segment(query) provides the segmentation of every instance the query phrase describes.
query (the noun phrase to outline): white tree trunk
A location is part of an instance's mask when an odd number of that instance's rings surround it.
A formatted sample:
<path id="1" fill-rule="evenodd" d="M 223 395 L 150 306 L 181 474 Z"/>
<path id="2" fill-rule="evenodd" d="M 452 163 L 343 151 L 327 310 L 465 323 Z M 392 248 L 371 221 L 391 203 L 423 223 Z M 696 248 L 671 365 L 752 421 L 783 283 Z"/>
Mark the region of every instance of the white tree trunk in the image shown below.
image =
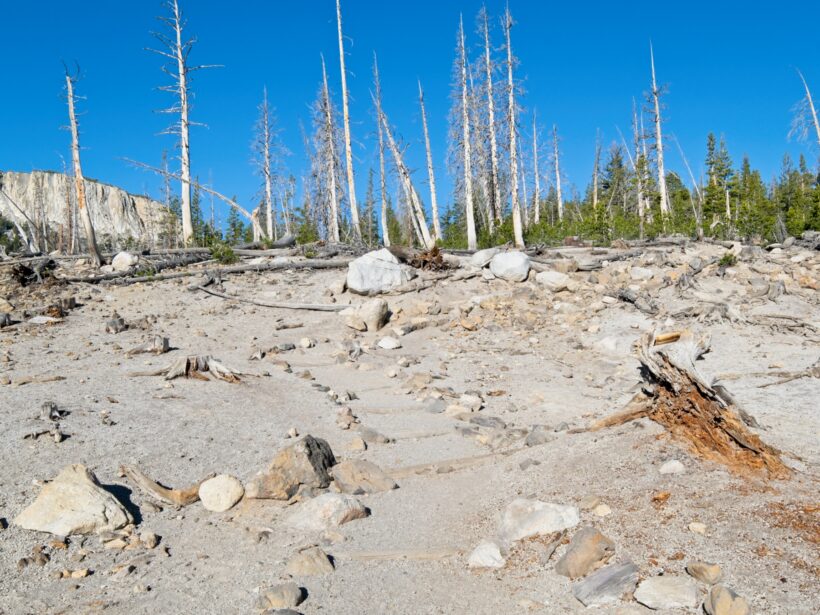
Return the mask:
<path id="1" fill-rule="evenodd" d="M 175 53 L 178 71 L 177 75 L 178 83 L 180 121 L 179 120 L 181 175 L 181 202 L 183 233 L 183 242 L 187 245 L 192 244 L 194 234 L 191 209 L 191 184 L 189 140 L 189 113 L 187 79 L 188 68 L 186 64 L 185 44 L 182 39 L 182 22 L 177 0 L 173 0 L 173 25 L 175 33 Z"/>
<path id="2" fill-rule="evenodd" d="M 637 181 L 637 205 L 639 220 L 639 238 L 644 239 L 644 229 L 646 209 L 644 186 L 644 169 L 643 164 L 640 164 L 642 154 L 641 149 L 641 143 L 644 137 L 639 132 L 637 113 L 637 107 L 633 98 L 633 136 L 635 152 L 635 160 L 633 163 L 633 171 L 635 172 Z"/>
<path id="3" fill-rule="evenodd" d="M 540 220 L 540 183 L 538 157 L 537 134 L 537 128 L 536 113 L 534 109 L 533 114 L 533 156 L 534 178 L 533 218 L 534 224 L 539 224 Z"/>
<path id="4" fill-rule="evenodd" d="M 599 134 L 596 140 L 596 146 L 594 162 L 593 177 L 593 203 L 592 201 L 593 210 L 597 210 L 598 200 L 598 181 L 599 177 L 600 155 L 601 151 L 600 134 Z"/>
<path id="5" fill-rule="evenodd" d="M 86 203 L 85 184 L 81 166 L 80 156 L 79 133 L 75 113 L 73 83 L 72 78 L 66 73 L 66 83 L 70 126 L 72 141 L 71 149 L 77 201 L 79 214 L 85 231 L 89 254 L 97 268 L 102 264 L 102 258 L 98 247 L 92 222 Z"/>
<path id="6" fill-rule="evenodd" d="M 462 93 L 462 124 L 464 188 L 465 210 L 467 229 L 468 249 L 473 250 L 477 249 L 477 239 L 474 210 L 472 176 L 470 130 L 468 107 L 467 74 L 465 39 L 462 20 L 460 20 L 459 29 L 459 44 Z"/>
<path id="7" fill-rule="evenodd" d="M 818 146 L 820 148 L 820 122 L 818 119 L 818 115 L 807 83 L 802 73 L 798 70 L 798 74 L 804 86 L 806 93 L 806 99 L 812 119 L 815 130 Z"/>
<path id="8" fill-rule="evenodd" d="M 272 190 L 271 157 L 270 147 L 271 143 L 269 109 L 266 86 L 263 91 L 262 124 L 263 122 L 263 172 L 265 184 L 265 202 L 267 218 L 267 235 L 269 239 L 273 239 L 274 235 L 274 214 Z"/>
<path id="9" fill-rule="evenodd" d="M 650 43 L 651 72 L 652 78 L 652 95 L 654 103 L 654 117 L 656 141 L 658 179 L 658 186 L 660 194 L 660 205 L 661 213 L 664 218 L 668 217 L 670 208 L 668 198 L 664 166 L 663 143 L 661 124 L 660 97 L 660 91 L 657 85 L 656 78 L 653 49 Z"/>
<path id="10" fill-rule="evenodd" d="M 562 193 L 562 189 L 560 167 L 560 154 L 558 144 L 557 125 L 553 125 L 553 156 L 555 176 L 556 194 L 558 219 L 562 222 L 564 211 Z"/>
<path id="11" fill-rule="evenodd" d="M 341 15 L 340 0 L 336 0 L 338 38 L 340 59 L 341 80 L 343 104 L 343 112 L 345 147 L 346 168 L 348 191 L 348 196 L 351 214 L 351 222 L 356 240 L 361 240 L 361 230 L 355 190 L 350 125 L 348 95 L 347 88 Z"/>
<path id="12" fill-rule="evenodd" d="M 518 196 L 518 169 L 516 135 L 517 131 L 515 108 L 515 95 L 513 75 L 513 58 L 511 48 L 511 38 L 510 33 L 512 25 L 512 18 L 508 8 L 505 14 L 505 28 L 507 52 L 509 121 L 510 139 L 510 163 L 512 211 L 514 238 L 516 247 L 523 248 L 524 244 L 520 204 Z"/>
<path id="13" fill-rule="evenodd" d="M 487 195 L 490 200 L 490 217 L 500 222 L 501 218 L 501 203 L 499 177 L 499 163 L 496 132 L 495 113 L 495 105 L 493 89 L 493 81 L 487 13 L 485 9 L 484 16 L 484 49 L 488 104 L 488 117 L 490 140 L 491 166 L 491 193 Z"/>
<path id="14" fill-rule="evenodd" d="M 336 154 L 332 113 L 330 101 L 326 70 L 324 60 L 322 57 L 323 89 L 323 104 L 325 112 L 325 128 L 327 132 L 327 140 L 329 145 L 326 147 L 327 151 L 327 171 L 329 175 L 330 185 L 330 192 L 329 233 L 335 243 L 340 243 L 339 219 L 336 178 Z"/>
<path id="15" fill-rule="evenodd" d="M 381 118 L 382 114 L 381 105 L 381 91 L 376 54 L 374 53 L 374 71 L 375 92 L 374 96 L 377 116 L 379 151 L 380 189 L 381 206 L 380 211 L 380 222 L 382 234 L 382 242 L 385 247 L 390 247 L 391 243 L 389 235 L 387 208 L 387 200 L 386 189 L 387 185 L 385 167 L 384 144 L 384 138 Z"/>
<path id="16" fill-rule="evenodd" d="M 433 237 L 435 241 L 441 239 L 441 231 L 439 217 L 433 162 L 425 109 L 422 86 L 419 79 L 418 85 L 419 87 L 419 100 L 421 112 L 426 151 L 429 184 L 430 188 L 431 206 L 433 221 Z"/>

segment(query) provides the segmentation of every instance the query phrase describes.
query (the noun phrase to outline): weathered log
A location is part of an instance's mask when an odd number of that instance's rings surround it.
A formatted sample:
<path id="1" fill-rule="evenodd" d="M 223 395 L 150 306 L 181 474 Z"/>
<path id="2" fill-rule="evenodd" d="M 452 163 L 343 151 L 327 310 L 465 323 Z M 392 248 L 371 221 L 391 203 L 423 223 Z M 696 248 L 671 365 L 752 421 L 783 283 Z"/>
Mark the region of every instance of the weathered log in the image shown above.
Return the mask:
<path id="1" fill-rule="evenodd" d="M 135 466 L 125 465 L 121 465 L 120 470 L 121 474 L 125 476 L 137 487 L 142 491 L 164 503 L 176 506 L 185 506 L 193 503 L 199 500 L 198 494 L 200 485 L 216 474 L 210 474 L 195 484 L 183 489 L 176 489 L 164 487 L 150 478 Z"/>
<path id="2" fill-rule="evenodd" d="M 321 304 L 301 304 L 274 302 L 263 302 L 224 293 L 207 288 L 203 285 L 193 286 L 192 289 L 201 291 L 214 296 L 249 304 L 264 307 L 282 309 L 299 310 L 329 312 L 339 312 L 351 307 L 347 305 Z"/>

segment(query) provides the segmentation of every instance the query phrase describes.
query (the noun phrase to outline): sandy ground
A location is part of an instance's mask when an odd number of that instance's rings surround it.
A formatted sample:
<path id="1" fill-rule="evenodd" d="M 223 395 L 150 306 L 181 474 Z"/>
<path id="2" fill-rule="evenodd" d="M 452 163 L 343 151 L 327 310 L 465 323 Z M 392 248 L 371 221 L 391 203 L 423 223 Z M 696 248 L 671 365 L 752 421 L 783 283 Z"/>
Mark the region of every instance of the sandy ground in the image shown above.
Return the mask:
<path id="1" fill-rule="evenodd" d="M 49 326 L 22 324 L 0 331 L 0 373 L 12 382 L 0 388 L 0 517 L 9 523 L 0 533 L 0 613 L 251 613 L 258 589 L 285 580 L 284 563 L 303 546 L 319 543 L 336 561 L 334 574 L 294 579 L 309 592 L 301 613 L 650 613 L 634 601 L 587 610 L 571 594 L 571 582 L 552 570 L 564 546 L 545 564 L 523 545 L 500 571 L 468 570 L 466 556 L 479 541 L 493 536 L 502 509 L 517 496 L 577 506 L 584 496 L 597 495 L 613 512 L 604 518 L 582 510 L 582 525 L 593 524 L 616 543 L 616 559 L 631 558 L 643 578 L 662 573 L 683 574 L 688 560 L 707 560 L 723 567 L 726 584 L 750 602 L 754 613 L 808 615 L 820 612 L 817 509 L 820 459 L 820 383 L 815 377 L 759 388 L 779 378 L 766 372 L 801 371 L 818 360 L 818 330 L 668 318 L 676 308 L 697 303 L 671 286 L 659 289 L 663 273 L 680 269 L 692 255 L 720 256 L 722 247 L 659 248 L 640 259 L 657 273 L 645 283 L 665 310 L 653 319 L 626 303 L 600 304 L 607 280 L 630 263 L 613 263 L 600 272 L 571 274 L 579 288 L 554 295 L 535 284 L 484 280 L 446 281 L 421 292 L 387 297 L 394 317 L 383 332 L 357 334 L 337 314 L 267 309 L 185 290 L 190 279 L 129 286 L 75 285 L 53 291 L 76 296 L 81 305 L 60 323 Z M 645 419 L 598 432 L 581 431 L 590 422 L 620 409 L 639 387 L 638 363 L 630 348 L 642 331 L 687 328 L 712 334 L 712 350 L 699 365 L 705 374 L 722 377 L 735 398 L 761 423 L 760 437 L 782 450 L 794 473 L 788 481 L 734 475 L 718 464 L 695 459 L 686 444 L 669 439 L 662 427 Z M 396 491 L 361 497 L 372 516 L 343 525 L 332 535 L 299 533 L 283 524 L 287 503 L 246 499 L 228 513 L 210 513 L 199 504 L 152 511 L 147 497 L 117 473 L 120 463 L 132 463 L 165 485 L 187 486 L 210 472 L 229 473 L 247 481 L 286 445 L 290 428 L 328 440 L 337 458 L 365 458 L 388 470 L 438 462 L 439 469 L 402 478 Z M 13 526 L 12 520 L 65 465 L 84 463 L 132 509 L 139 531 L 151 530 L 162 537 L 158 549 L 117 552 L 103 549 L 96 537 L 70 537 L 67 551 L 48 548 L 50 562 L 18 569 L 16 562 L 53 538 Z M 477 415 L 502 419 L 508 429 L 566 425 L 545 444 L 527 448 L 520 438 L 493 450 L 467 428 L 486 435 L 492 430 L 428 410 L 432 401 L 403 383 L 414 374 L 432 374 L 435 387 L 481 392 L 486 403 Z M 702 291 L 728 299 L 745 315 L 780 313 L 818 324 L 818 293 L 788 278 L 787 293 L 774 301 L 749 299 L 750 278 L 774 279 L 782 273 L 759 274 L 743 262 L 721 279 L 711 266 L 697 277 Z M 343 270 L 243 274 L 224 279 L 224 291 L 264 301 L 330 302 L 325 289 L 345 276 Z M 209 354 L 248 375 L 239 383 L 132 376 L 133 372 L 161 367 L 182 354 Z M 348 404 L 363 424 L 396 440 L 358 453 L 349 450 L 356 433 L 336 427 L 337 405 L 317 384 L 358 396 Z M 374 342 L 427 308 L 439 303 L 442 324 L 404 335 L 401 350 L 380 350 Z M 68 439 L 23 439 L 44 423 L 37 418 L 43 402 L 51 400 L 71 413 L 60 424 Z M 168 336 L 174 349 L 164 356 L 124 354 L 156 333 Z M 317 345 L 251 361 L 254 350 L 306 337 Z M 128 323 L 155 314 L 152 326 L 106 334 L 104 322 L 115 309 Z M 458 310 L 478 297 L 485 300 L 469 314 L 481 322 L 474 332 L 460 326 Z M 341 343 L 356 339 L 365 350 L 355 362 L 337 359 Z M 658 467 L 672 458 L 685 463 L 685 475 L 660 475 Z M 484 455 L 500 453 L 451 472 L 446 460 Z M 14 386 L 20 377 L 57 374 L 65 380 Z M 799 266 L 817 280 L 820 257 L 810 252 Z M 55 571 L 90 568 L 87 579 L 56 579 Z M 794 251 L 756 261 L 788 266 Z M 126 576 L 111 574 L 116 566 L 131 562 L 136 568 Z M 664 505 L 653 504 L 652 496 L 666 490 L 672 494 Z M 687 529 L 693 520 L 706 525 L 705 536 Z M 337 301 L 359 303 L 364 299 L 344 293 Z M 276 363 L 288 361 L 291 373 Z"/>

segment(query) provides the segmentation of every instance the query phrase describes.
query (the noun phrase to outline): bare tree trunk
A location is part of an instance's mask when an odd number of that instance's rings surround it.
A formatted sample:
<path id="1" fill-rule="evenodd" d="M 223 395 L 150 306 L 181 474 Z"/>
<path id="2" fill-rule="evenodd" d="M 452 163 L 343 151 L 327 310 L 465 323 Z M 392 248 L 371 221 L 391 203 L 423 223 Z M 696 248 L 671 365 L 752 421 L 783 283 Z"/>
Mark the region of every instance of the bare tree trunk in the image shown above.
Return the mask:
<path id="1" fill-rule="evenodd" d="M 186 55 L 182 39 L 182 22 L 177 0 L 173 0 L 174 18 L 174 29 L 176 38 L 175 51 L 178 69 L 177 78 L 178 78 L 179 106 L 180 117 L 179 126 L 180 141 L 181 181 L 181 201 L 183 232 L 183 242 L 188 246 L 193 240 L 193 227 L 191 207 L 190 162 L 189 137 L 189 116 L 188 97 Z"/>
<path id="2" fill-rule="evenodd" d="M 341 15 L 340 0 L 336 0 L 337 22 L 340 62 L 342 93 L 346 167 L 348 190 L 348 196 L 351 213 L 351 221 L 355 238 L 361 241 L 361 233 L 359 216 L 356 197 L 352 154 L 348 96 L 346 81 L 346 73 L 344 55 L 344 50 Z"/>
<path id="3" fill-rule="evenodd" d="M 484 48 L 488 103 L 488 119 L 490 138 L 491 162 L 491 180 L 492 184 L 490 194 L 486 195 L 490 201 L 490 217 L 500 222 L 501 218 L 501 203 L 499 177 L 499 165 L 495 119 L 495 105 L 493 89 L 493 82 L 488 24 L 488 16 L 484 9 Z"/>
<path id="4" fill-rule="evenodd" d="M 555 175 L 557 206 L 558 217 L 559 221 L 563 220 L 564 211 L 562 193 L 560 166 L 560 155 L 558 143 L 557 125 L 553 125 L 553 156 Z"/>
<path id="5" fill-rule="evenodd" d="M 537 134 L 537 129 L 536 112 L 534 109 L 533 114 L 533 155 L 534 177 L 533 219 L 533 221 L 536 225 L 540 223 L 540 183 L 538 157 Z"/>
<path id="6" fill-rule="evenodd" d="M 334 130 L 326 71 L 324 60 L 322 56 L 323 92 L 323 104 L 325 111 L 327 137 L 329 144 L 327 148 L 328 152 L 328 158 L 327 162 L 330 179 L 330 196 L 329 229 L 330 235 L 336 243 L 340 243 L 339 218 L 336 179 L 336 164 Z"/>
<path id="7" fill-rule="evenodd" d="M 515 247 L 523 248 L 524 244 L 520 204 L 518 196 L 518 167 L 516 139 L 517 135 L 515 107 L 515 93 L 513 77 L 513 58 L 511 48 L 511 36 L 512 18 L 508 7 L 505 14 L 505 30 L 507 51 L 509 123 L 510 137 L 510 162 L 512 213 Z"/>
<path id="8" fill-rule="evenodd" d="M 633 162 L 633 169 L 636 175 L 637 183 L 637 204 L 639 220 L 639 238 L 644 240 L 645 230 L 644 226 L 645 222 L 645 207 L 644 176 L 644 169 L 642 164 L 640 164 L 641 156 L 640 144 L 643 137 L 639 132 L 637 113 L 637 106 L 633 98 L 633 136 L 635 152 L 635 162 Z"/>
<path id="9" fill-rule="evenodd" d="M 404 192 L 411 210 L 411 216 L 422 244 L 427 249 L 434 247 L 435 243 L 430 235 L 423 208 L 417 193 L 413 186 L 411 177 L 408 169 L 404 163 L 401 153 L 392 135 L 387 118 L 383 110 L 381 111 L 381 120 L 388 145 L 393 155 L 396 166 Z"/>
<path id="10" fill-rule="evenodd" d="M 463 160 L 465 210 L 467 229 L 468 249 L 473 250 L 477 249 L 477 240 L 474 211 L 472 176 L 471 158 L 470 127 L 468 108 L 467 75 L 467 65 L 463 22 L 460 18 L 459 31 L 459 46 L 462 89 L 462 104 Z"/>
<path id="11" fill-rule="evenodd" d="M 654 61 L 654 53 L 650 43 L 651 74 L 652 76 L 652 95 L 654 103 L 654 118 L 656 139 L 658 182 L 658 186 L 660 194 L 660 207 L 662 216 L 667 219 L 670 210 L 667 191 L 664 165 L 663 148 L 663 142 L 661 124 L 660 97 L 661 93 L 657 85 Z"/>
<path id="12" fill-rule="evenodd" d="M 102 259 L 97 243 L 92 221 L 86 204 L 85 185 L 80 159 L 79 131 L 75 113 L 75 102 L 72 77 L 66 72 L 66 83 L 70 126 L 72 141 L 71 149 L 79 214 L 84 227 L 88 246 L 88 251 L 96 267 L 101 267 Z"/>
<path id="13" fill-rule="evenodd" d="M 274 215 L 272 191 L 271 158 L 271 150 L 270 152 L 271 138 L 269 112 L 269 108 L 267 96 L 267 89 L 266 86 L 263 90 L 262 116 L 263 142 L 262 154 L 263 156 L 263 172 L 265 187 L 265 201 L 267 217 L 267 235 L 270 240 L 274 237 Z"/>
<path id="14" fill-rule="evenodd" d="M 593 190 L 592 199 L 593 211 L 597 210 L 598 200 L 598 185 L 601 147 L 600 136 L 599 132 L 596 138 L 596 144 L 593 174 Z"/>
<path id="15" fill-rule="evenodd" d="M 522 204 L 522 221 L 524 228 L 527 228 L 529 224 L 528 199 L 526 179 L 525 159 L 522 152 L 523 138 L 519 144 L 519 149 L 518 158 L 521 164 L 521 188 L 523 197 L 521 202 Z"/>
<path id="16" fill-rule="evenodd" d="M 381 105 L 381 89 L 376 55 L 374 51 L 374 68 L 375 96 L 374 94 L 377 117 L 379 150 L 380 190 L 381 207 L 380 210 L 380 222 L 382 234 L 382 242 L 385 247 L 390 247 L 391 243 L 389 235 L 387 209 L 386 182 L 383 129 L 381 119 L 382 114 Z"/>
<path id="17" fill-rule="evenodd" d="M 820 148 L 820 122 L 818 119 L 818 115 L 807 83 L 802 73 L 798 70 L 798 74 L 804 86 L 806 93 L 806 101 L 808 105 L 812 120 L 815 129 L 818 145 Z"/>
<path id="18" fill-rule="evenodd" d="M 433 161 L 431 150 L 427 121 L 424 103 L 422 86 L 419 79 L 419 103 L 420 103 L 426 152 L 428 172 L 428 178 L 430 187 L 432 218 L 433 216 L 433 236 L 434 240 L 441 239 L 441 232 L 436 191 Z"/>

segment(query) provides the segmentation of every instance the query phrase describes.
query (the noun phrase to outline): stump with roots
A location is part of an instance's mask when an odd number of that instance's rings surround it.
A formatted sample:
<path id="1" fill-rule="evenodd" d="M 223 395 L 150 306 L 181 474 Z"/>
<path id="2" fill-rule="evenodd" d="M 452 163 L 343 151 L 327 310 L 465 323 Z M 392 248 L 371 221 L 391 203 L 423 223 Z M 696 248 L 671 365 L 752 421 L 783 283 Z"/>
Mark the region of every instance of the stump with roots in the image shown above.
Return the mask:
<path id="1" fill-rule="evenodd" d="M 765 443 L 746 426 L 755 424 L 753 419 L 737 406 L 725 387 L 709 382 L 695 365 L 695 361 L 708 351 L 711 339 L 708 334 L 696 339 L 689 330 L 679 333 L 657 336 L 653 333 L 646 334 L 636 344 L 638 357 L 641 363 L 641 372 L 646 384 L 642 391 L 635 395 L 623 410 L 592 425 L 593 430 L 622 424 L 641 417 L 647 417 L 666 428 L 674 438 L 686 442 L 697 455 L 723 464 L 737 474 L 764 474 L 771 478 L 788 478 L 790 471 L 781 459 L 779 451 Z"/>

